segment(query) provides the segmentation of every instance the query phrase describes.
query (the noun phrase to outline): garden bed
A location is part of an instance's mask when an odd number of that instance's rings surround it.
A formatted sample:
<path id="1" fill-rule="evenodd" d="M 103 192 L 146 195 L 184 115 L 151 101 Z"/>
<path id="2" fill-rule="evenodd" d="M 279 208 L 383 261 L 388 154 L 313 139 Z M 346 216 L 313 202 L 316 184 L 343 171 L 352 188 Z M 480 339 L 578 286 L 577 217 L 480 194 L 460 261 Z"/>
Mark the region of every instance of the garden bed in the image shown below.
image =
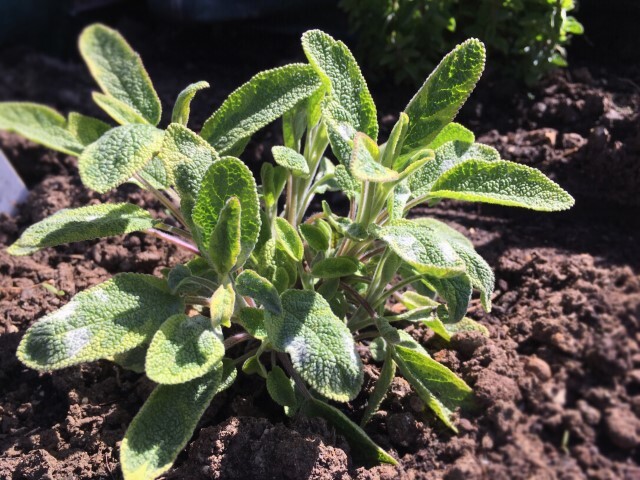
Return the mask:
<path id="1" fill-rule="evenodd" d="M 353 458 L 346 442 L 320 419 L 287 419 L 270 399 L 261 380 L 243 376 L 229 390 L 216 397 L 202 419 L 194 438 L 166 478 L 319 478 L 505 478 L 640 478 L 640 259 L 638 255 L 640 162 L 640 74 L 612 75 L 588 65 L 556 76 L 528 94 L 493 81 L 482 84 L 463 112 L 463 120 L 483 141 L 497 147 L 505 157 L 540 168 L 577 197 L 577 207 L 566 213 L 542 214 L 446 202 L 428 211 L 469 236 L 497 274 L 493 313 L 485 314 L 474 302 L 469 315 L 489 328 L 491 338 L 468 334 L 456 336 L 447 346 L 423 328 L 411 332 L 440 361 L 461 375 L 474 389 L 480 409 L 459 420 L 460 435 L 453 435 L 426 412 L 405 381 L 397 377 L 387 398 L 367 429 L 373 439 L 400 459 L 400 467 L 365 468 Z M 152 198 L 129 184 L 106 196 L 87 191 L 79 182 L 75 161 L 8 134 L 0 134 L 0 145 L 33 190 L 15 218 L 0 217 L 0 478 L 120 479 L 117 448 L 127 426 L 153 387 L 148 380 L 105 361 L 43 375 L 23 367 L 14 356 L 22 332 L 37 318 L 63 305 L 72 295 L 121 271 L 155 272 L 185 259 L 183 253 L 143 234 L 48 249 L 29 257 L 10 257 L 2 248 L 15 240 L 24 228 L 61 208 L 128 199 L 164 215 Z M 200 78 L 214 85 L 194 101 L 193 117 L 195 129 L 233 88 L 258 70 L 297 58 L 276 48 L 283 43 L 296 47 L 296 40 L 275 35 L 259 42 L 237 38 L 240 54 L 217 58 L 215 48 L 186 44 L 169 50 L 174 38 L 167 34 L 158 38 L 139 26 L 119 26 L 144 58 L 164 105 L 170 104 L 183 85 Z M 0 52 L 0 100 L 24 99 L 46 103 L 63 111 L 76 110 L 99 116 L 99 111 L 88 101 L 93 83 L 78 61 L 64 62 L 20 48 Z M 374 88 L 374 97 L 383 101 L 380 116 L 387 132 L 410 95 Z M 268 147 L 279 133 L 275 126 L 259 134 L 243 156 L 253 168 L 270 158 Z M 345 409 L 355 420 L 361 416 L 366 396 L 362 394 Z M 374 363 L 367 361 L 365 394 L 378 374 Z M 59 297 L 40 285 L 48 280 L 65 294 Z"/>

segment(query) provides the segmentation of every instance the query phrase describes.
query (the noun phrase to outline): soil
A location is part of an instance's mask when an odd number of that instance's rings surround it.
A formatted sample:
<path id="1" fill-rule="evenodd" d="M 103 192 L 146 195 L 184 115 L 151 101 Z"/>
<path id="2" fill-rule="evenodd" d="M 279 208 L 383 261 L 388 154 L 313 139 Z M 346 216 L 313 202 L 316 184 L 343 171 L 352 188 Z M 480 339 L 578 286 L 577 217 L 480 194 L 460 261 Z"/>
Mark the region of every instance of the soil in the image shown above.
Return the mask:
<path id="1" fill-rule="evenodd" d="M 474 300 L 469 315 L 489 328 L 490 338 L 468 333 L 456 335 L 447 346 L 423 328 L 409 331 L 440 361 L 454 370 L 474 388 L 478 411 L 462 412 L 457 436 L 433 419 L 403 378 L 395 378 L 390 393 L 366 429 L 373 439 L 399 459 L 400 467 L 361 465 L 343 438 L 321 419 L 285 418 L 257 378 L 241 376 L 232 388 L 215 398 L 167 479 L 307 479 L 582 479 L 640 479 L 640 259 L 638 255 L 640 162 L 640 74 L 630 70 L 616 73 L 581 65 L 551 78 L 526 94 L 499 80 L 484 83 L 461 114 L 461 120 L 506 157 L 540 168 L 567 188 L 578 200 L 571 212 L 548 214 L 447 202 L 419 213 L 438 217 L 468 235 L 496 272 L 497 284 L 492 313 L 484 313 Z M 117 450 L 126 427 L 153 388 L 148 380 L 105 361 L 39 375 L 21 365 L 14 354 L 24 330 L 41 316 L 63 305 L 73 294 L 123 271 L 154 273 L 187 258 L 180 252 L 140 233 L 125 237 L 80 243 L 41 251 L 30 257 L 11 257 L 0 247 L 0 479 L 120 479 Z M 149 41 L 150 28 L 125 22 L 117 25 L 141 52 L 166 106 L 184 85 L 204 78 L 214 85 L 193 103 L 194 128 L 198 128 L 211 110 L 233 88 L 261 68 L 300 58 L 276 48 L 283 40 L 276 34 L 242 48 L 243 60 L 219 57 L 203 62 L 212 49 L 194 45 L 189 54 L 163 56 L 175 38 L 168 34 Z M 128 184 L 105 196 L 87 191 L 79 181 L 75 160 L 36 146 L 14 135 L 2 133 L 0 145 L 31 187 L 31 195 L 15 217 L 0 216 L 0 246 L 10 245 L 24 228 L 61 208 L 126 199 L 165 215 L 149 195 Z M 88 100 L 93 84 L 75 57 L 62 61 L 21 47 L 0 50 L 0 100 L 24 99 L 99 116 Z M 385 95 L 385 88 L 374 88 L 375 98 L 382 98 L 381 123 L 388 133 L 398 109 L 411 95 Z M 253 141 L 244 157 L 255 169 L 280 133 L 269 127 Z M 343 409 L 359 421 L 366 399 L 365 393 Z M 378 375 L 377 366 L 366 357 L 366 391 Z M 48 281 L 65 294 L 58 296 L 41 286 Z"/>

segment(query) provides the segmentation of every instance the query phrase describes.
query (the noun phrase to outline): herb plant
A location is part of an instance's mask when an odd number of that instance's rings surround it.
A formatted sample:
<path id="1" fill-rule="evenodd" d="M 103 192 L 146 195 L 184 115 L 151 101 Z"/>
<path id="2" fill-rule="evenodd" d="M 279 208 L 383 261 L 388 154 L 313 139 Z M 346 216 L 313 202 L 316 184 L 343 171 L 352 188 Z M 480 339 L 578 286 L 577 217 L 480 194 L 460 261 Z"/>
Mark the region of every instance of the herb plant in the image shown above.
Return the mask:
<path id="1" fill-rule="evenodd" d="M 187 128 L 190 102 L 206 82 L 194 83 L 179 94 L 167 128 L 158 128 L 162 107 L 139 57 L 116 31 L 94 24 L 81 33 L 80 50 L 101 90 L 92 97 L 119 126 L 74 112 L 65 117 L 45 106 L 28 103 L 0 103 L 0 127 L 77 158 L 81 179 L 87 187 L 103 193 L 131 181 L 153 193 L 176 218 L 174 226 L 129 203 L 109 203 L 62 210 L 27 229 L 7 251 L 23 256 L 54 245 L 134 232 L 148 232 L 194 253 L 193 260 L 167 270 L 163 278 L 126 272 L 83 292 L 30 327 L 19 345 L 18 358 L 29 367 L 45 372 L 103 358 L 144 374 L 158 385 L 127 429 L 121 448 L 121 465 L 126 479 L 152 479 L 166 471 L 194 432 L 199 418 L 215 395 L 232 385 L 237 369 L 264 377 L 268 393 L 290 415 L 302 414 L 325 417 L 350 441 L 365 462 L 397 462 L 374 443 L 362 429 L 378 408 L 396 372 L 405 377 L 435 416 L 455 432 L 454 412 L 472 402 L 472 389 L 401 329 L 408 324 L 424 324 L 446 341 L 459 330 L 487 330 L 464 315 L 475 288 L 486 311 L 490 309 L 495 276 L 464 235 L 433 218 L 406 219 L 413 206 L 447 199 L 478 201 L 550 212 L 572 206 L 573 198 L 535 169 L 502 160 L 494 148 L 476 143 L 472 132 L 452 121 L 481 76 L 486 54 L 481 41 L 469 39 L 447 55 L 410 101 L 386 141 L 379 145 L 376 107 L 353 56 L 344 44 L 317 29 L 303 34 L 302 45 L 310 64 L 293 64 L 259 73 L 231 94 L 207 120 L 199 134 Z M 284 145 L 272 148 L 274 162 L 261 165 L 259 185 L 239 157 L 254 132 L 282 117 Z M 360 353 L 366 349 L 383 367 L 359 425 L 332 403 L 354 400 L 364 383 Z M 314 196 L 330 191 L 343 191 L 350 206 L 348 216 L 337 215 L 326 201 L 316 212 L 308 212 Z M 397 298 L 408 310 L 392 315 L 388 300 Z"/>
<path id="2" fill-rule="evenodd" d="M 575 0 L 377 0 L 364 2 L 360 0 L 341 0 L 340 5 L 348 14 L 350 27 L 357 33 L 359 49 L 369 65 L 390 73 L 398 83 L 406 82 L 418 84 L 437 63 L 442 55 L 463 38 L 477 37 L 487 44 L 492 65 L 500 64 L 500 75 L 513 75 L 530 83 L 534 83 L 549 70 L 567 65 L 565 46 L 573 35 L 581 35 L 585 29 L 570 13 L 575 7 Z"/>

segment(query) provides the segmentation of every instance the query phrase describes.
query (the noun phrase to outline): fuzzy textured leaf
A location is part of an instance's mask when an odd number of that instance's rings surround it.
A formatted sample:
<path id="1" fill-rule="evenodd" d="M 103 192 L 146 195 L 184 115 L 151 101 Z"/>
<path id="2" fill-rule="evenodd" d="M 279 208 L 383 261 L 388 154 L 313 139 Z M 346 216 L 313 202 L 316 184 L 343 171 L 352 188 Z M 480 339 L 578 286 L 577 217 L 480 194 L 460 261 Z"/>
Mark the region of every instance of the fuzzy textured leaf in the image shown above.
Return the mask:
<path id="1" fill-rule="evenodd" d="M 239 200 L 235 197 L 231 197 L 227 201 L 220 212 L 219 218 L 213 231 L 209 243 L 209 255 L 214 266 L 219 275 L 225 276 L 233 269 L 235 265 L 241 250 L 241 208 Z"/>
<path id="2" fill-rule="evenodd" d="M 372 140 L 362 133 L 355 134 L 353 149 L 349 166 L 351 173 L 354 177 L 361 181 L 377 183 L 384 183 L 396 181 L 399 177 L 398 173 L 378 163 L 377 158 L 379 154 L 377 145 Z"/>
<path id="3" fill-rule="evenodd" d="M 469 201 L 478 201 L 488 203 L 526 208 L 539 211 L 557 211 L 566 210 L 575 204 L 574 200 L 569 194 L 539 171 L 527 166 L 503 160 L 491 162 L 480 160 L 469 160 L 448 170 L 431 188 L 430 197 L 435 198 L 448 198 Z"/>
<path id="4" fill-rule="evenodd" d="M 469 39 L 458 46 L 443 59 L 409 103 L 405 109 L 405 113 L 409 116 L 410 121 L 408 130 L 401 153 L 405 154 L 422 147 L 428 146 L 443 128 L 452 121 L 473 90 L 483 71 L 486 53 L 483 43 L 476 39 Z"/>
<path id="5" fill-rule="evenodd" d="M 165 319 L 184 310 L 184 302 L 178 297 L 170 294 L 165 281 L 148 275 L 124 273 L 78 294 L 62 308 L 46 316 L 29 328 L 18 348 L 18 358 L 29 367 L 39 370 L 51 370 L 110 357 L 129 350 L 148 342 Z"/>
<path id="6" fill-rule="evenodd" d="M 448 142 L 455 141 L 463 142 L 469 144 L 473 144 L 475 141 L 475 136 L 472 131 L 460 124 L 455 122 L 451 122 L 446 125 L 429 144 L 428 148 L 435 150 Z"/>
<path id="7" fill-rule="evenodd" d="M 272 154 L 276 163 L 281 166 L 287 168 L 295 176 L 304 177 L 308 177 L 310 173 L 305 157 L 291 148 L 280 146 L 274 146 L 272 149 Z"/>
<path id="8" fill-rule="evenodd" d="M 275 315 L 282 315 L 282 306 L 279 294 L 275 287 L 269 281 L 252 270 L 246 269 L 236 278 L 236 289 L 238 293 L 243 296 L 248 296 L 254 299 L 264 306 L 268 310 Z"/>
<path id="9" fill-rule="evenodd" d="M 321 78 L 332 100 L 331 115 L 338 122 L 348 123 L 357 131 L 365 133 L 374 140 L 377 140 L 378 129 L 376 108 L 363 76 L 354 57 L 344 43 L 319 30 L 312 30 L 304 33 L 302 40 L 303 49 L 310 63 Z"/>
<path id="10" fill-rule="evenodd" d="M 241 206 L 241 251 L 236 262 L 237 267 L 243 265 L 255 246 L 259 235 L 261 222 L 257 189 L 252 173 L 240 160 L 232 157 L 226 157 L 210 165 L 206 173 L 193 210 L 193 220 L 202 230 L 205 238 L 209 237 L 218 221 L 220 213 L 228 199 L 236 196 Z"/>
<path id="11" fill-rule="evenodd" d="M 67 128 L 71 134 L 75 136 L 82 145 L 86 146 L 96 141 L 112 127 L 101 120 L 75 112 L 72 112 L 68 115 Z"/>
<path id="12" fill-rule="evenodd" d="M 5 130 L 16 133 L 32 141 L 61 152 L 78 157 L 84 148 L 84 144 L 68 129 L 67 120 L 56 111 L 43 105 L 24 102 L 1 102 L 0 107 L 0 130 Z"/>
<path id="13" fill-rule="evenodd" d="M 226 99 L 220 107 L 205 123 L 200 135 L 222 154 L 231 152 L 237 145 L 242 144 L 254 133 L 279 117 L 320 88 L 321 83 L 311 66 L 300 64 L 292 64 L 286 66 L 261 72 L 236 90 Z"/>
<path id="14" fill-rule="evenodd" d="M 125 103 L 111 96 L 98 92 L 92 92 L 92 100 L 106 113 L 114 120 L 121 125 L 125 125 L 135 123 L 146 124 L 148 123 L 146 119 L 134 109 Z"/>
<path id="15" fill-rule="evenodd" d="M 26 229 L 18 240 L 8 248 L 7 252 L 13 255 L 29 255 L 43 248 L 74 242 L 147 230 L 153 227 L 157 222 L 148 212 L 135 205 L 126 203 L 104 204 L 94 205 L 72 209 L 63 209 Z"/>
<path id="16" fill-rule="evenodd" d="M 169 469 L 180 452 L 191 438 L 199 420 L 215 395 L 227 388 L 235 379 L 237 373 L 232 363 L 226 361 L 204 376 L 179 385 L 158 385 L 131 423 L 122 442 L 120 457 L 122 469 L 125 480 L 153 480 Z"/>
<path id="17" fill-rule="evenodd" d="M 304 253 L 303 243 L 294 227 L 285 219 L 280 217 L 275 219 L 275 229 L 277 237 L 277 246 L 289 255 L 293 260 L 300 261 L 302 260 Z"/>
<path id="18" fill-rule="evenodd" d="M 395 376 L 396 370 L 396 365 L 389 350 L 386 356 L 383 366 L 377 379 L 373 390 L 368 399 L 367 404 L 360 423 L 360 427 L 364 427 L 378 410 L 382 402 L 386 396 L 390 386 Z"/>
<path id="19" fill-rule="evenodd" d="M 350 331 L 342 321 L 334 315 L 329 304 L 321 295 L 313 291 L 287 290 L 281 297 L 283 312 L 282 316 L 271 315 L 268 311 L 264 318 L 270 340 L 276 349 L 290 354 L 294 367 L 305 381 L 320 393 L 330 399 L 344 402 L 354 398 L 360 390 L 363 380 L 362 364 Z"/>
<path id="20" fill-rule="evenodd" d="M 452 430 L 457 431 L 452 421 L 452 415 L 455 409 L 466 405 L 470 402 L 472 395 L 472 389 L 448 368 L 426 355 L 416 350 L 400 345 L 394 345 L 394 357 L 402 374 L 416 390 L 418 394 L 425 403 L 435 414 L 441 420 Z"/>
<path id="21" fill-rule="evenodd" d="M 204 81 L 202 81 L 191 84 L 181 91 L 176 100 L 172 113 L 171 122 L 180 124 L 186 126 L 190 116 L 190 109 L 191 103 L 197 92 L 210 86 L 208 82 Z"/>
<path id="22" fill-rule="evenodd" d="M 87 147 L 80 155 L 78 165 L 81 178 L 86 186 L 100 193 L 104 193 L 128 180 L 137 172 L 145 166 L 160 149 L 163 141 L 163 132 L 151 125 L 139 124 L 132 124 L 117 127 L 107 132 L 97 141 Z"/>
<path id="23" fill-rule="evenodd" d="M 429 273 L 436 276 L 455 276 L 464 272 L 464 264 L 453 248 L 436 227 L 428 224 L 418 223 L 417 221 L 400 219 L 390 222 L 387 226 L 375 229 L 376 236 L 383 241 L 402 259 L 421 273 Z"/>
<path id="24" fill-rule="evenodd" d="M 489 161 L 496 161 L 500 160 L 500 154 L 492 147 L 481 144 L 471 144 L 457 140 L 446 143 L 435 150 L 435 159 L 426 163 L 409 177 L 409 181 L 413 196 L 415 197 L 429 193 L 434 183 L 446 172 L 455 166 L 468 160 L 473 159 Z"/>
<path id="25" fill-rule="evenodd" d="M 307 242 L 310 247 L 317 252 L 326 251 L 330 245 L 330 238 L 323 229 L 315 225 L 307 224 L 302 224 L 298 227 L 302 236 Z"/>
<path id="26" fill-rule="evenodd" d="M 209 318 L 199 315 L 191 317 L 184 314 L 178 314 L 170 317 L 163 323 L 153 337 L 146 356 L 145 369 L 147 376 L 153 381 L 160 384 L 173 385 L 183 383 L 202 376 L 214 368 L 222 359 L 225 353 L 222 332 L 219 327 L 214 329 Z"/>
<path id="27" fill-rule="evenodd" d="M 340 432 L 349 442 L 354 448 L 355 452 L 361 456 L 368 464 L 375 465 L 381 463 L 385 463 L 393 465 L 398 465 L 397 461 L 380 447 L 366 434 L 364 430 L 350 420 L 346 415 L 336 408 L 315 398 L 306 402 L 303 406 L 303 410 L 306 415 L 320 417 L 324 418 Z"/>
<path id="28" fill-rule="evenodd" d="M 314 264 L 311 271 L 312 275 L 319 278 L 337 278 L 352 275 L 356 273 L 358 269 L 358 262 L 354 259 L 350 257 L 339 256 L 337 257 L 332 257 L 321 260 Z"/>
<path id="29" fill-rule="evenodd" d="M 104 93 L 127 105 L 153 125 L 157 125 L 160 120 L 162 110 L 159 98 L 155 90 L 138 54 L 134 52 L 124 38 L 116 31 L 100 24 L 94 24 L 84 29 L 79 40 L 80 51 L 93 77 L 100 86 Z"/>
<path id="30" fill-rule="evenodd" d="M 291 381 L 280 367 L 274 366 L 267 376 L 266 383 L 267 390 L 272 399 L 280 405 L 284 407 L 296 407 L 297 401 L 295 391 Z"/>

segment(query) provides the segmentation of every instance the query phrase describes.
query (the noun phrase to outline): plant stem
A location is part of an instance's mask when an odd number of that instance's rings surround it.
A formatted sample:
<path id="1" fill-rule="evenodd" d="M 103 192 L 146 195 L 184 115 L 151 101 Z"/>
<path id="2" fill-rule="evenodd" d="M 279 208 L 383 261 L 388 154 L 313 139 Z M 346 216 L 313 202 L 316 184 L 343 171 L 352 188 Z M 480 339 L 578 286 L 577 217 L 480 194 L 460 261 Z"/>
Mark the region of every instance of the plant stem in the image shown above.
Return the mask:
<path id="1" fill-rule="evenodd" d="M 249 334 L 245 332 L 240 333 L 236 334 L 229 337 L 224 340 L 224 344 L 225 350 L 227 350 L 240 343 L 251 340 L 253 337 Z"/>
<path id="2" fill-rule="evenodd" d="M 186 296 L 184 297 L 185 303 L 192 305 L 199 305 L 208 307 L 210 304 L 210 302 L 208 298 L 197 296 Z"/>
<path id="3" fill-rule="evenodd" d="M 134 178 L 142 184 L 148 190 L 175 216 L 178 221 L 184 225 L 188 225 L 187 224 L 179 208 L 169 199 L 161 192 L 151 185 L 148 181 L 138 174 L 134 174 Z"/>
<path id="4" fill-rule="evenodd" d="M 402 288 L 423 278 L 423 275 L 419 274 L 413 276 L 405 278 L 399 282 L 389 289 L 383 292 L 375 302 L 373 306 L 375 308 L 379 307 L 387 298 L 391 296 Z"/>
<path id="5" fill-rule="evenodd" d="M 278 353 L 278 357 L 286 370 L 294 381 L 296 385 L 304 397 L 309 400 L 312 400 L 313 398 L 311 394 L 304 383 L 304 382 L 295 370 L 287 354 L 285 353 Z"/>
<path id="6" fill-rule="evenodd" d="M 145 231 L 161 239 L 169 242 L 175 245 L 185 249 L 195 254 L 200 255 L 200 252 L 196 246 L 189 242 L 177 236 L 171 235 L 166 232 L 152 228 Z"/>
<path id="7" fill-rule="evenodd" d="M 156 228 L 175 234 L 185 239 L 189 240 L 193 240 L 192 235 L 187 231 L 178 227 L 171 226 L 164 223 L 156 225 Z"/>

